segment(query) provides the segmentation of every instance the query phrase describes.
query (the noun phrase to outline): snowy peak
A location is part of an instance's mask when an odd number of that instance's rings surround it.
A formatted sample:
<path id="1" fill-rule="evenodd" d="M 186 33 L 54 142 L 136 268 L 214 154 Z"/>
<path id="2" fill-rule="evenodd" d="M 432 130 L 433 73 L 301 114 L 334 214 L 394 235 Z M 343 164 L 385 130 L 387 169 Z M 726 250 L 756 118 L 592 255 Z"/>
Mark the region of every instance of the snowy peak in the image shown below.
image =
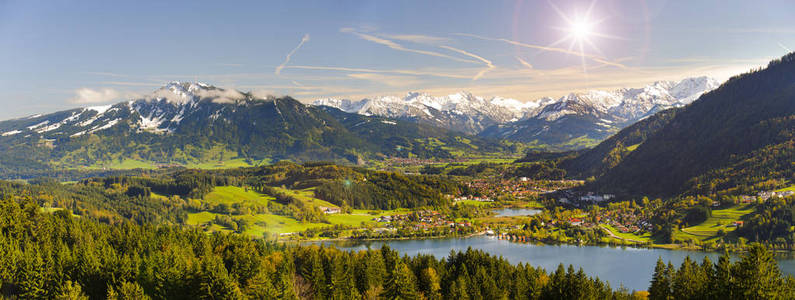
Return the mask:
<path id="1" fill-rule="evenodd" d="M 382 96 L 357 100 L 328 98 L 315 100 L 312 104 L 316 106 L 327 106 L 336 108 L 346 112 L 367 115 L 373 115 L 414 121 L 464 132 L 475 134 L 489 126 L 520 120 L 543 104 L 549 102 L 549 99 L 541 99 L 537 101 L 527 102 L 509 98 L 495 97 L 490 98 L 477 96 L 465 91 L 438 97 L 424 93 L 410 92 L 403 97 L 391 96 Z"/>
<path id="2" fill-rule="evenodd" d="M 436 97 L 425 93 L 409 92 L 404 97 L 390 96 L 382 96 L 357 100 L 328 98 L 315 100 L 312 105 L 334 107 L 346 112 L 367 115 L 372 115 L 411 120 L 475 134 L 490 126 L 497 125 L 504 125 L 526 119 L 536 119 L 551 122 L 568 115 L 589 115 L 621 123 L 633 121 L 663 109 L 689 104 L 702 94 L 715 88 L 720 84 L 710 77 L 695 77 L 676 81 L 658 81 L 641 88 L 625 88 L 611 91 L 595 90 L 578 93 L 571 93 L 558 99 L 547 97 L 531 101 L 522 101 L 515 99 L 499 97 L 479 97 L 465 91 L 445 96 Z"/>

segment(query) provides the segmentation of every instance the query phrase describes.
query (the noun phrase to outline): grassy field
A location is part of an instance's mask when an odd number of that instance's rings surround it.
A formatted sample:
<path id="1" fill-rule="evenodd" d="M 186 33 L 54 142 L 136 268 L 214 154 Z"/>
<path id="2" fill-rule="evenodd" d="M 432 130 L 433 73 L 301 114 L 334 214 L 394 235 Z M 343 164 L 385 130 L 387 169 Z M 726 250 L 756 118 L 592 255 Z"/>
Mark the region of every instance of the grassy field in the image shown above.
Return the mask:
<path id="1" fill-rule="evenodd" d="M 643 242 L 651 242 L 652 238 L 651 233 L 646 233 L 639 235 L 632 233 L 623 233 L 616 228 L 608 224 L 604 224 L 603 227 L 606 228 L 616 236 L 622 239 Z"/>
<path id="2" fill-rule="evenodd" d="M 717 234 L 719 230 L 722 230 L 726 233 L 733 231 L 737 228 L 732 226 L 733 222 L 738 221 L 744 216 L 754 211 L 754 206 L 749 204 L 747 205 L 737 205 L 729 208 L 712 211 L 712 216 L 710 217 L 703 223 L 674 231 L 674 238 L 687 239 L 709 240 L 717 238 Z"/>
<path id="3" fill-rule="evenodd" d="M 636 144 L 630 146 L 626 148 L 629 151 L 633 151 L 637 149 L 640 144 L 640 143 Z"/>
<path id="4" fill-rule="evenodd" d="M 791 186 L 777 190 L 776 190 L 777 192 L 790 191 L 795 191 L 795 185 L 791 185 Z"/>
<path id="5" fill-rule="evenodd" d="M 97 163 L 88 167 L 91 169 L 100 169 L 104 168 L 113 169 L 155 169 L 155 163 L 138 160 L 130 159 L 126 158 L 120 161 L 118 160 L 114 160 L 111 162 L 101 163 Z"/>
<path id="6" fill-rule="evenodd" d="M 463 204 L 467 205 L 480 206 L 486 206 L 491 204 L 494 202 L 487 202 L 471 200 L 463 200 L 459 201 L 456 201 L 455 204 L 458 205 Z"/>
<path id="7" fill-rule="evenodd" d="M 376 224 L 374 218 L 386 215 L 402 214 L 404 210 L 376 211 L 374 215 L 368 210 L 355 210 L 350 214 L 339 214 L 327 215 L 328 223 L 320 223 L 300 222 L 290 217 L 270 214 L 235 215 L 230 217 L 234 219 L 245 219 L 248 223 L 248 227 L 244 233 L 253 237 L 262 237 L 266 233 L 276 233 L 274 234 L 300 232 L 308 229 L 332 226 L 338 224 L 351 226 L 370 225 Z M 228 232 L 232 230 L 215 224 L 211 224 L 212 220 L 217 216 L 221 214 L 205 211 L 204 212 L 192 213 L 188 215 L 188 219 L 186 223 L 189 225 L 196 226 L 209 224 L 208 232 Z"/>
<path id="8" fill-rule="evenodd" d="M 215 187 L 212 192 L 208 194 L 204 197 L 203 201 L 213 204 L 219 204 L 224 203 L 230 205 L 237 203 L 249 203 L 263 206 L 267 206 L 268 201 L 276 199 L 270 196 L 262 194 L 239 187 L 231 186 L 222 186 L 218 187 Z"/>
<path id="9" fill-rule="evenodd" d="M 183 164 L 186 168 L 203 169 L 215 169 L 228 168 L 249 167 L 262 164 L 263 163 L 268 165 L 269 161 L 265 161 L 252 164 L 243 158 L 236 158 L 232 159 L 223 161 L 218 161 L 202 162 Z"/>
<path id="10" fill-rule="evenodd" d="M 305 203 L 315 207 L 321 206 L 326 207 L 338 207 L 338 206 L 326 201 L 316 198 L 315 197 L 314 188 L 311 188 L 299 190 L 293 190 L 276 187 L 274 188 L 278 191 L 297 198 Z"/>

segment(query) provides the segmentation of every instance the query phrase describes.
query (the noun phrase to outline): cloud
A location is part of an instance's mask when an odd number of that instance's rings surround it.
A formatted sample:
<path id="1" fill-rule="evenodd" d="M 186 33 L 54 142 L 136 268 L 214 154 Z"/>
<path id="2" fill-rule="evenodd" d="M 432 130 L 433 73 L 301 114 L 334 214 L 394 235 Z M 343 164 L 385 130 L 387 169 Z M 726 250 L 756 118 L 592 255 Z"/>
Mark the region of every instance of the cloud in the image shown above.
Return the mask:
<path id="1" fill-rule="evenodd" d="M 415 86 L 421 84 L 422 82 L 421 80 L 415 77 L 411 76 L 405 76 L 387 75 L 371 73 L 357 73 L 353 74 L 348 74 L 347 76 L 352 78 L 370 81 L 396 87 L 405 86 Z"/>
<path id="2" fill-rule="evenodd" d="M 478 63 L 477 61 L 469 60 L 451 56 L 447 55 L 437 52 L 432 51 L 422 50 L 407 48 L 393 41 L 373 35 L 364 33 L 358 32 L 353 29 L 349 28 L 343 28 L 339 31 L 353 34 L 365 40 L 378 44 L 386 46 L 394 50 L 413 53 L 437 57 L 444 58 L 456 61 L 470 63 Z"/>
<path id="3" fill-rule="evenodd" d="M 244 98 L 244 95 L 236 90 L 231 88 L 229 89 L 221 89 L 203 90 L 199 90 L 196 95 L 203 99 L 208 98 L 212 99 L 212 102 L 219 103 L 234 103 L 238 100 Z"/>
<path id="4" fill-rule="evenodd" d="M 495 68 L 495 67 L 491 61 L 469 52 L 463 50 L 448 46 L 441 46 L 439 47 L 445 49 L 460 53 L 464 55 L 472 57 L 477 59 L 481 61 L 485 64 L 486 64 L 486 68 L 477 73 L 472 79 L 472 80 L 476 80 L 483 76 L 485 73 Z"/>
<path id="5" fill-rule="evenodd" d="M 305 43 L 309 41 L 310 37 L 309 34 L 305 34 L 302 38 L 299 44 L 291 51 L 287 54 L 283 63 L 275 68 L 274 74 L 278 76 L 279 76 L 282 69 L 288 64 L 290 60 L 292 55 Z"/>
<path id="6" fill-rule="evenodd" d="M 382 34 L 382 36 L 395 40 L 399 40 L 422 44 L 429 44 L 433 45 L 451 42 L 449 38 L 438 37 L 432 36 L 412 34 Z"/>
<path id="7" fill-rule="evenodd" d="M 157 83 L 141 82 L 119 81 L 101 81 L 100 84 L 107 85 L 129 86 L 133 86 L 154 87 L 158 87 L 162 85 L 163 84 Z"/>
<path id="8" fill-rule="evenodd" d="M 485 40 L 492 41 L 499 41 L 526 48 L 535 49 L 552 52 L 555 52 L 573 55 L 592 60 L 603 64 L 620 68 L 627 69 L 625 65 L 617 62 L 613 62 L 601 57 L 594 55 L 579 52 L 561 48 L 544 46 L 529 44 L 507 39 L 501 38 L 490 38 L 472 34 L 462 33 L 455 33 L 455 35 L 464 36 Z"/>
<path id="9" fill-rule="evenodd" d="M 90 104 L 107 103 L 120 98 L 121 94 L 117 91 L 113 89 L 106 88 L 97 90 L 88 88 L 82 88 L 75 90 L 75 96 L 68 101 L 72 103 L 83 104 Z"/>

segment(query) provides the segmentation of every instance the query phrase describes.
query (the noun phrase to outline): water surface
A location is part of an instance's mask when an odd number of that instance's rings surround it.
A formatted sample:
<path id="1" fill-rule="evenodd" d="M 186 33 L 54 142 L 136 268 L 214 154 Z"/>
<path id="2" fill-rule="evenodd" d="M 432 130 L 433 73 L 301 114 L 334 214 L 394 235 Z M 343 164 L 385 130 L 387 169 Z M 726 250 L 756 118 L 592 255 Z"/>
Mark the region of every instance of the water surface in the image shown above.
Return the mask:
<path id="1" fill-rule="evenodd" d="M 493 211 L 497 214 L 496 217 L 504 217 L 525 216 L 531 216 L 537 214 L 542 211 L 538 209 L 518 208 L 504 208 L 502 209 L 498 209 Z"/>
<path id="2" fill-rule="evenodd" d="M 636 248 L 560 245 L 541 245 L 525 243 L 517 243 L 485 236 L 477 236 L 466 238 L 424 239 L 414 240 L 368 241 L 323 241 L 323 245 L 332 245 L 345 250 L 362 250 L 368 247 L 377 249 L 386 244 L 398 252 L 412 256 L 418 254 L 431 254 L 438 258 L 447 257 L 452 250 L 464 251 L 468 248 L 479 249 L 494 255 L 503 257 L 513 264 L 521 262 L 544 268 L 548 271 L 554 271 L 560 263 L 571 264 L 576 268 L 580 267 L 591 276 L 596 276 L 610 283 L 612 287 L 617 288 L 621 285 L 631 290 L 644 290 L 648 288 L 657 259 L 661 257 L 666 262 L 670 261 L 678 267 L 687 256 L 699 262 L 707 255 L 715 263 L 721 254 L 693 251 Z M 795 258 L 779 259 L 779 265 L 785 274 L 795 274 Z"/>

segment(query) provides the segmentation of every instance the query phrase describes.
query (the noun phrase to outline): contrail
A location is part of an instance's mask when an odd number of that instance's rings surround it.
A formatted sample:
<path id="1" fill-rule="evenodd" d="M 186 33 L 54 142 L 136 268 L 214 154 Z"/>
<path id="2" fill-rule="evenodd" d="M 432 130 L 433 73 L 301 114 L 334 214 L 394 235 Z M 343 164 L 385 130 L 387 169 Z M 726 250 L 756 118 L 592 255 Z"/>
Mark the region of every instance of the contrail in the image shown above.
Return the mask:
<path id="1" fill-rule="evenodd" d="M 782 48 L 789 53 L 793 51 L 791 50 L 783 44 L 780 42 L 778 42 L 778 45 Z"/>
<path id="2" fill-rule="evenodd" d="M 547 51 L 556 52 L 574 55 L 584 58 L 587 58 L 600 63 L 617 67 L 624 69 L 628 69 L 625 65 L 618 63 L 609 61 L 597 56 L 578 52 L 566 49 L 553 47 L 542 46 L 524 43 L 512 40 L 501 38 L 490 38 L 472 34 L 462 33 L 455 33 L 455 35 L 464 36 L 485 40 L 494 41 L 499 41 L 511 44 L 522 47 Z"/>
<path id="3" fill-rule="evenodd" d="M 491 61 L 472 53 L 463 50 L 448 46 L 443 45 L 439 47 L 441 48 L 457 52 L 462 54 L 479 60 L 486 64 L 486 68 L 482 70 L 478 73 L 472 78 L 473 81 L 478 79 L 484 75 L 487 72 L 495 68 L 495 67 Z"/>
<path id="4" fill-rule="evenodd" d="M 408 52 L 425 55 L 437 57 L 445 58 L 456 61 L 469 63 L 473 63 L 477 64 L 479 62 L 476 61 L 458 58 L 440 53 L 431 51 L 422 50 L 407 48 L 393 41 L 372 35 L 363 33 L 357 32 L 352 29 L 348 28 L 343 28 L 340 32 L 346 32 L 351 33 L 365 40 L 382 45 L 386 46 L 394 50 Z"/>
<path id="5" fill-rule="evenodd" d="M 278 76 L 279 76 L 282 69 L 288 64 L 290 60 L 292 55 L 306 42 L 309 41 L 310 37 L 309 34 L 305 34 L 302 38 L 299 44 L 291 51 L 287 54 L 283 63 L 275 68 L 274 74 Z"/>
<path id="6" fill-rule="evenodd" d="M 534 67 L 529 63 L 522 59 L 521 57 L 517 56 L 516 55 L 516 59 L 523 65 L 529 69 L 534 70 Z"/>
<path id="7" fill-rule="evenodd" d="M 323 66 L 302 66 L 286 66 L 286 68 L 291 69 L 319 70 L 335 71 L 356 72 L 377 73 L 381 73 L 400 74 L 407 75 L 428 76 L 450 78 L 460 78 L 469 79 L 469 76 L 460 75 L 418 71 L 404 70 L 383 70 L 360 68 L 337 67 Z"/>

